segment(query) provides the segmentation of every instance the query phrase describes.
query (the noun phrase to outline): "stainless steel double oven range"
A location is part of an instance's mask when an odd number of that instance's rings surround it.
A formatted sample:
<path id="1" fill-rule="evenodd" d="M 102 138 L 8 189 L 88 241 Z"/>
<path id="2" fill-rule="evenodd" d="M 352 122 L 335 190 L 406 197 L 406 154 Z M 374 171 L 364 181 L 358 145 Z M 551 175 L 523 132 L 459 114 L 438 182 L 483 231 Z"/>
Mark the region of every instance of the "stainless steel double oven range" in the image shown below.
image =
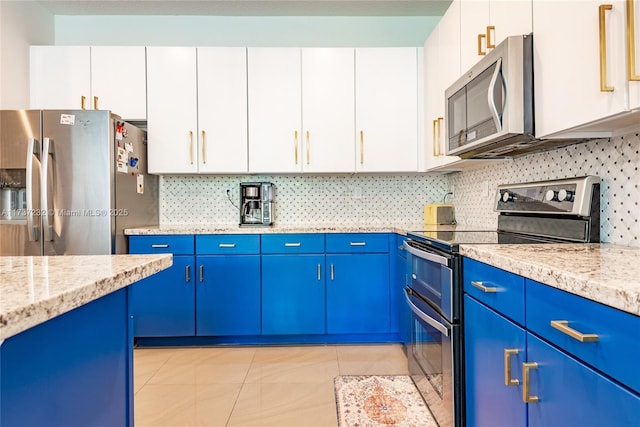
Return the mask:
<path id="1" fill-rule="evenodd" d="M 411 343 L 407 351 L 411 375 L 440 427 L 464 426 L 464 362 L 463 331 L 464 327 L 463 302 L 462 259 L 459 253 L 460 244 L 516 244 L 557 242 L 598 242 L 600 225 L 599 200 L 600 181 L 598 177 L 588 176 L 578 178 L 498 186 L 495 203 L 498 214 L 498 230 L 417 231 L 408 233 L 403 247 L 408 253 L 409 280 L 405 288 L 406 300 L 411 312 Z"/>

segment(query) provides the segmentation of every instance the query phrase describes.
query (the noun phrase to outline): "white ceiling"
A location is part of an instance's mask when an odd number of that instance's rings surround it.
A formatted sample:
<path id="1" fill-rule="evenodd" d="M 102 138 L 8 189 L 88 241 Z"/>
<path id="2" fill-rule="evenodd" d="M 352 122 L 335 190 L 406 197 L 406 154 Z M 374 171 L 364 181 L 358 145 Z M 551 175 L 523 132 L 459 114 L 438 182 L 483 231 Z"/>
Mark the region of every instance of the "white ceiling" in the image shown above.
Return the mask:
<path id="1" fill-rule="evenodd" d="M 151 15 L 260 16 L 442 16 L 452 0 L 173 0 L 169 1 L 165 0 L 37 0 L 40 4 L 56 15 Z"/>

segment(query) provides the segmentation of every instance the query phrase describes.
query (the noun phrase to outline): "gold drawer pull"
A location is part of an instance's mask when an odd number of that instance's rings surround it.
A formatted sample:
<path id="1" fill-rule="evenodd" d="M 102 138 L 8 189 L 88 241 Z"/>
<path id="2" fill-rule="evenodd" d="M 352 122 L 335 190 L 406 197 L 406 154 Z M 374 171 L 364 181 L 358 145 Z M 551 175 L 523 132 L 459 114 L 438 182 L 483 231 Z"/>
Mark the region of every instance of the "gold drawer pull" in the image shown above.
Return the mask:
<path id="1" fill-rule="evenodd" d="M 523 387 L 522 398 L 524 403 L 537 403 L 539 400 L 539 396 L 530 396 L 530 369 L 537 369 L 539 365 L 535 362 L 528 363 L 522 363 L 522 369 Z"/>
<path id="2" fill-rule="evenodd" d="M 486 51 L 483 51 L 482 48 L 483 41 L 486 37 L 486 34 L 478 34 L 477 43 L 477 53 L 479 56 L 483 56 L 486 55 Z"/>
<path id="3" fill-rule="evenodd" d="M 498 289 L 497 287 L 488 287 L 483 284 L 483 282 L 475 281 L 471 281 L 471 285 L 476 288 L 481 290 L 482 292 L 489 293 L 495 293 L 499 290 Z"/>
<path id="4" fill-rule="evenodd" d="M 612 9 L 612 5 L 610 4 L 599 5 L 599 35 L 600 69 L 600 91 L 605 92 L 609 92 L 614 91 L 614 87 L 607 85 L 607 64 L 606 41 L 606 33 L 605 12 Z"/>
<path id="5" fill-rule="evenodd" d="M 554 328 L 575 339 L 581 342 L 598 342 L 598 334 L 584 334 L 568 326 L 569 322 L 565 320 L 555 320 L 550 322 L 550 325 Z"/>
<path id="6" fill-rule="evenodd" d="M 636 38 L 635 31 L 635 23 L 634 0 L 627 0 L 626 5 L 627 5 L 626 22 L 627 29 L 626 33 L 627 37 L 628 63 L 627 72 L 629 81 L 640 81 L 640 75 L 636 74 L 636 67 L 635 42 Z"/>
<path id="7" fill-rule="evenodd" d="M 495 45 L 491 38 L 491 32 L 493 31 L 495 35 L 495 26 L 487 26 L 486 29 L 486 37 L 487 49 L 492 48 L 490 49 L 495 48 Z"/>
<path id="8" fill-rule="evenodd" d="M 518 379 L 511 379 L 511 356 L 519 354 L 519 349 L 504 349 L 504 380 L 506 386 L 516 386 L 520 383 Z"/>

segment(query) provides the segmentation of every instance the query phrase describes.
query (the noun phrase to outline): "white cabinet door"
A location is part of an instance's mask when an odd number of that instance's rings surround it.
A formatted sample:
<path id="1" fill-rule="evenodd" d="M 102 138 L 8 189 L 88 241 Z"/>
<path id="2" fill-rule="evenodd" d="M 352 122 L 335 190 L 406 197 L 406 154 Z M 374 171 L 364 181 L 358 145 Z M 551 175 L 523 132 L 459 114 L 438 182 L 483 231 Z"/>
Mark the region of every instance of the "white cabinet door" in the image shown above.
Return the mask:
<path id="1" fill-rule="evenodd" d="M 613 7 L 604 14 L 606 42 L 606 68 L 607 73 L 605 85 L 612 87 L 611 91 L 601 90 L 600 70 L 601 62 L 599 30 L 599 3 L 591 1 L 553 2 L 534 0 L 533 5 L 534 39 L 534 72 L 536 136 L 543 137 L 610 116 L 625 110 L 625 83 L 624 32 L 625 2 L 620 0 L 608 2 Z"/>
<path id="2" fill-rule="evenodd" d="M 302 171 L 302 144 L 303 138 L 301 128 L 301 53 L 299 48 L 248 48 L 248 107 L 249 151 L 249 172 L 285 173 Z"/>
<path id="3" fill-rule="evenodd" d="M 489 0 L 459 0 L 460 6 L 460 39 L 461 71 L 465 72 L 478 62 L 482 58 L 481 51 L 485 54 L 487 50 L 486 37 L 487 28 L 490 24 L 490 13 Z"/>
<path id="4" fill-rule="evenodd" d="M 517 35 L 524 35 L 533 32 L 532 11 L 532 0 L 491 0 L 489 5 L 490 9 L 490 25 L 495 28 L 488 32 L 487 41 L 492 45 L 497 45 L 507 37 Z"/>
<path id="5" fill-rule="evenodd" d="M 198 121 L 199 173 L 244 173 L 248 172 L 247 129 L 247 92 L 246 49 L 233 47 L 198 47 L 197 51 L 198 87 Z"/>
<path id="6" fill-rule="evenodd" d="M 30 107 L 34 109 L 81 109 L 84 103 L 85 107 L 89 108 L 91 90 L 90 65 L 90 47 L 86 46 L 30 46 Z"/>
<path id="7" fill-rule="evenodd" d="M 627 61 L 630 61 L 630 71 L 631 76 L 626 77 L 630 79 L 628 84 L 629 88 L 629 109 L 636 110 L 640 109 L 640 0 L 633 0 L 632 4 L 633 12 L 632 20 L 635 33 L 629 32 L 627 44 L 634 51 L 627 56 Z"/>
<path id="8" fill-rule="evenodd" d="M 356 172 L 406 172 L 417 171 L 418 164 L 417 135 L 418 130 L 417 103 L 417 48 L 356 48 Z"/>
<path id="9" fill-rule="evenodd" d="M 185 173 L 196 173 L 198 169 L 197 128 L 197 109 L 196 48 L 188 47 L 147 47 L 148 144 L 148 162 L 149 172 L 170 174 Z"/>
<path id="10" fill-rule="evenodd" d="M 92 46 L 91 51 L 91 105 L 86 108 L 95 108 L 103 110 L 109 110 L 127 120 L 146 120 L 146 67 L 145 48 L 138 46 Z"/>
<path id="11" fill-rule="evenodd" d="M 303 171 L 308 172 L 355 172 L 355 150 L 354 143 L 355 125 L 354 116 L 355 112 L 354 89 L 354 48 L 303 48 L 302 53 L 302 134 Z"/>

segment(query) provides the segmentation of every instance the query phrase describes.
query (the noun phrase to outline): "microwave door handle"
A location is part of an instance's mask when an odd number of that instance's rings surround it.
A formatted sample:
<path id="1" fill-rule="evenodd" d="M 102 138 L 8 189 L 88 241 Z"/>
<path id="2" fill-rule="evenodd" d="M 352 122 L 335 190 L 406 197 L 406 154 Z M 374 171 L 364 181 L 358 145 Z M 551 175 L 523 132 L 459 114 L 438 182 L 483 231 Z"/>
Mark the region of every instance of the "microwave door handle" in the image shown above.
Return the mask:
<path id="1" fill-rule="evenodd" d="M 426 323 L 433 327 L 444 335 L 449 337 L 450 333 L 448 328 L 447 328 L 435 319 L 422 312 L 411 300 L 408 292 L 405 288 L 405 297 L 408 304 L 412 312 L 418 317 Z"/>
<path id="2" fill-rule="evenodd" d="M 502 58 L 498 58 L 495 69 L 490 82 L 487 97 L 488 95 L 488 102 L 493 119 L 496 126 L 497 131 L 501 131 L 502 127 L 501 118 L 496 106 L 495 97 L 494 98 L 495 87 L 502 68 Z M 502 86 L 505 88 L 505 92 L 504 99 L 503 103 L 506 103 L 506 99 L 508 95 L 506 92 L 506 87 Z M 504 109 L 504 104 L 502 105 L 503 109 Z"/>

